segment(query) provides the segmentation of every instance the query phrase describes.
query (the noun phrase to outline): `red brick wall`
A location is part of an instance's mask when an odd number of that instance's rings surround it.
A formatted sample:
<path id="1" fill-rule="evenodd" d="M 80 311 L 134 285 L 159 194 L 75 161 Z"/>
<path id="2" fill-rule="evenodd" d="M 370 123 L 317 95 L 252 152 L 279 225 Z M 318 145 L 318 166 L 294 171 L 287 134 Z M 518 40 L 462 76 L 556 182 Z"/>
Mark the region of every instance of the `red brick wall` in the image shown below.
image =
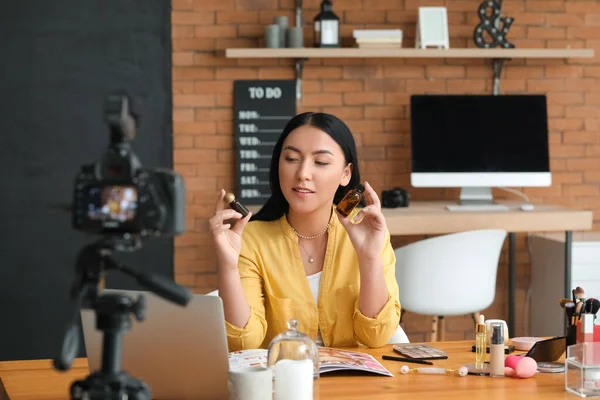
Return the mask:
<path id="1" fill-rule="evenodd" d="M 234 190 L 232 83 L 234 79 L 290 79 L 294 77 L 293 60 L 228 59 L 223 56 L 223 49 L 235 47 L 261 47 L 264 25 L 272 23 L 274 15 L 287 15 L 293 26 L 295 0 L 172 0 L 174 123 L 175 168 L 185 176 L 188 190 L 188 232 L 176 239 L 176 280 L 202 294 L 216 288 L 215 263 L 207 227 L 207 218 L 212 215 L 218 189 Z M 504 0 L 502 13 L 516 18 L 508 37 L 519 48 L 596 48 L 596 58 L 583 60 L 513 60 L 506 63 L 500 88 L 502 93 L 544 93 L 548 95 L 553 187 L 533 188 L 523 190 L 533 201 L 565 205 L 600 211 L 600 144 L 598 137 L 600 102 L 600 1 Z M 423 93 L 490 93 L 492 89 L 491 64 L 487 59 L 311 59 L 306 63 L 302 99 L 298 104 L 298 111 L 317 110 L 333 113 L 346 121 L 356 137 L 363 176 L 379 191 L 397 185 L 409 188 L 413 199 L 457 198 L 456 189 L 414 189 L 410 187 L 409 170 L 410 153 L 408 107 L 410 94 Z M 358 28 L 401 28 L 404 33 L 404 47 L 414 47 L 415 25 L 418 6 L 447 6 L 452 48 L 473 47 L 472 32 L 479 20 L 476 13 L 480 0 L 334 0 L 334 10 L 341 19 L 341 31 L 344 45 L 351 45 L 352 30 Z M 517 271 L 517 334 L 523 334 L 523 305 L 530 278 L 530 269 L 525 235 L 518 237 Z M 485 314 L 490 317 L 507 318 L 507 254 L 504 250 L 499 270 L 496 300 Z M 469 317 L 447 318 L 447 340 L 474 337 Z M 428 317 L 407 314 L 403 325 L 414 341 L 427 339 Z M 310 22 L 317 12 L 319 0 L 304 0 L 305 43 L 312 43 Z M 422 237 L 393 238 L 396 246 Z M 497 191 L 497 197 L 515 197 Z"/>

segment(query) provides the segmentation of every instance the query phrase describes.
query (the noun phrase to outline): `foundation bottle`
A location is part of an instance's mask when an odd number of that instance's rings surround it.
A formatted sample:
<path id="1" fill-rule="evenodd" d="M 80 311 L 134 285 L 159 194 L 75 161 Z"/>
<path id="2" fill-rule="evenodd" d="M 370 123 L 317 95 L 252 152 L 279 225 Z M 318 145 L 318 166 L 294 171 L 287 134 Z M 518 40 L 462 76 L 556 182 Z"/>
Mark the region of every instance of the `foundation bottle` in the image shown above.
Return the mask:
<path id="1" fill-rule="evenodd" d="M 505 364 L 504 349 L 504 326 L 500 323 L 492 323 L 490 328 L 491 332 L 490 349 L 490 377 L 504 377 L 504 368 Z"/>

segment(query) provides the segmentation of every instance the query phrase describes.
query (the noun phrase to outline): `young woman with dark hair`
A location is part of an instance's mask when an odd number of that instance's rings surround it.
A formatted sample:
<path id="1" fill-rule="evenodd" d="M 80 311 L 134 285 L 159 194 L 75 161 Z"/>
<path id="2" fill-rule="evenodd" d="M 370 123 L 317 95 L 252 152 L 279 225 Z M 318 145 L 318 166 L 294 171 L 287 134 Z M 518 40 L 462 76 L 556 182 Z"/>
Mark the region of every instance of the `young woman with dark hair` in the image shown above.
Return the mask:
<path id="1" fill-rule="evenodd" d="M 364 182 L 366 205 L 355 218 L 363 220 L 356 225 L 335 210 L 335 205 L 361 181 L 355 143 L 349 128 L 335 116 L 323 113 L 302 113 L 289 120 L 274 149 L 270 170 L 271 197 L 255 216 L 249 215 L 244 218 L 239 213 L 223 206 L 224 189 L 219 192 L 215 214 L 209 221 L 217 253 L 219 295 L 223 301 L 230 350 L 266 348 L 273 337 L 287 329 L 287 321 L 293 318 L 298 321 L 298 329 L 308 334 L 320 345 L 334 347 L 355 345 L 359 342 L 370 347 L 379 347 L 387 343 L 398 327 L 400 315 L 398 287 L 395 277 L 395 257 L 378 196 L 368 183 Z M 223 221 L 237 219 L 233 227 Z"/>

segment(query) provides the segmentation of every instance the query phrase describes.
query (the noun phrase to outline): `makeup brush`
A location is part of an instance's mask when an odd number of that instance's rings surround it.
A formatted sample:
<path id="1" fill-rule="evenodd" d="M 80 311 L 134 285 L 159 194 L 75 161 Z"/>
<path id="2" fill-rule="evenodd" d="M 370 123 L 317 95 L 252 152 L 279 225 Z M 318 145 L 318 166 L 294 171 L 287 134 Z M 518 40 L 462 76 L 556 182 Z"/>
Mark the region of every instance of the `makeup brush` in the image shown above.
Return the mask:
<path id="1" fill-rule="evenodd" d="M 567 316 L 569 325 L 574 325 L 575 304 L 576 303 L 571 302 L 564 304 L 564 309 Z"/>
<path id="2" fill-rule="evenodd" d="M 575 306 L 575 314 L 580 320 L 581 315 L 584 311 L 585 307 L 585 300 L 581 300 L 577 302 Z"/>
<path id="3" fill-rule="evenodd" d="M 600 300 L 592 298 L 590 298 L 586 300 L 584 310 L 585 313 L 596 314 L 600 308 Z"/>
<path id="4" fill-rule="evenodd" d="M 574 295 L 575 299 L 584 299 L 585 297 L 585 291 L 581 286 L 580 288 L 579 286 L 574 289 Z"/>
<path id="5" fill-rule="evenodd" d="M 595 315 L 600 311 L 600 300 L 596 299 L 594 299 L 594 303 L 592 308 L 591 313 Z"/>
<path id="6" fill-rule="evenodd" d="M 562 308 L 564 309 L 565 308 L 565 304 L 569 303 L 573 303 L 573 300 L 567 298 L 563 298 L 558 301 L 558 302 L 561 307 Z"/>

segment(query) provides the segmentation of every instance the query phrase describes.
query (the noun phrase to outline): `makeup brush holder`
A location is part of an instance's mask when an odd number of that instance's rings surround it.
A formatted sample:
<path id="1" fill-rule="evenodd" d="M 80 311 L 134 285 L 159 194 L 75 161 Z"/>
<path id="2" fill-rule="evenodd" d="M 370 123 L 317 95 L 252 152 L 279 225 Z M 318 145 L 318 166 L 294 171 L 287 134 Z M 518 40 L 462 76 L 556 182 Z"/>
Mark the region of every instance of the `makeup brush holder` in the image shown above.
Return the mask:
<path id="1" fill-rule="evenodd" d="M 566 338 L 566 347 L 577 344 L 577 333 L 578 325 L 567 325 Z"/>

